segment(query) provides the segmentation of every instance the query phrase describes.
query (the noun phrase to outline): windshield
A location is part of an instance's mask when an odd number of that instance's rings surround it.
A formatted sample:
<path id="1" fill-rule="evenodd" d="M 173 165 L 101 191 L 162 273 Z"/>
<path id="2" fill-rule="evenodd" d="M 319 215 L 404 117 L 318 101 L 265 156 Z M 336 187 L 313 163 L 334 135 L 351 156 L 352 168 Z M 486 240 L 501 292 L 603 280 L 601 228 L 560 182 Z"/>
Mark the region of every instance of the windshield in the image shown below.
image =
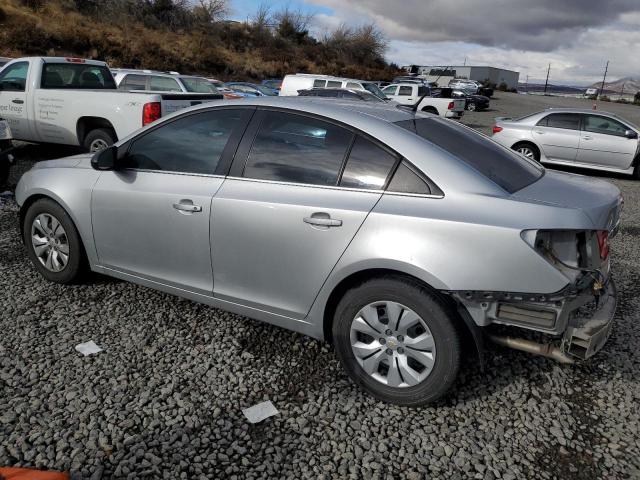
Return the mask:
<path id="1" fill-rule="evenodd" d="M 204 78 L 192 77 L 179 77 L 184 86 L 187 92 L 196 93 L 218 93 L 218 91 L 214 85 L 211 82 Z"/>
<path id="2" fill-rule="evenodd" d="M 255 88 L 265 95 L 270 96 L 276 96 L 278 92 L 274 90 L 274 89 L 264 85 L 253 85 L 254 89 Z"/>
<path id="3" fill-rule="evenodd" d="M 363 82 L 362 85 L 365 89 L 379 98 L 383 100 L 387 100 L 387 97 L 377 85 L 373 83 L 369 83 Z"/>
<path id="4" fill-rule="evenodd" d="M 415 118 L 415 119 L 396 122 L 397 125 L 414 133 L 452 154 L 501 187 L 509 193 L 513 193 L 533 183 L 543 175 L 544 169 L 534 162 L 500 145 L 481 134 L 469 128 L 452 121 L 436 118 Z"/>
<path id="5" fill-rule="evenodd" d="M 92 65 L 81 63 L 45 63 L 42 71 L 41 88 L 46 89 L 106 89 L 113 90 L 118 89 L 111 73 L 106 66 L 98 65 Z"/>

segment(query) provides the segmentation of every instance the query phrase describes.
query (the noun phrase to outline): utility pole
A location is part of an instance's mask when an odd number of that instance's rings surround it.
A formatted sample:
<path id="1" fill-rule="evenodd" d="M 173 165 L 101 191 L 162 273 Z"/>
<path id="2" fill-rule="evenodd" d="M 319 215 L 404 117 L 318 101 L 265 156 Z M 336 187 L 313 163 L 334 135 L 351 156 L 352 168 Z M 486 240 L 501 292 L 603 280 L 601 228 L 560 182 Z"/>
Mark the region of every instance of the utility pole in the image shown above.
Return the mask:
<path id="1" fill-rule="evenodd" d="M 529 94 L 528 93 L 528 83 L 529 75 L 526 76 L 525 89 L 525 93 Z"/>
<path id="2" fill-rule="evenodd" d="M 609 61 L 607 61 L 603 77 L 601 88 L 599 92 L 598 93 L 598 99 L 602 94 L 604 89 L 605 83 L 606 78 L 608 69 Z"/>
<path id="3" fill-rule="evenodd" d="M 546 78 L 544 90 L 544 95 L 548 94 L 547 93 L 548 83 L 550 71 L 550 62 L 549 64 Z"/>

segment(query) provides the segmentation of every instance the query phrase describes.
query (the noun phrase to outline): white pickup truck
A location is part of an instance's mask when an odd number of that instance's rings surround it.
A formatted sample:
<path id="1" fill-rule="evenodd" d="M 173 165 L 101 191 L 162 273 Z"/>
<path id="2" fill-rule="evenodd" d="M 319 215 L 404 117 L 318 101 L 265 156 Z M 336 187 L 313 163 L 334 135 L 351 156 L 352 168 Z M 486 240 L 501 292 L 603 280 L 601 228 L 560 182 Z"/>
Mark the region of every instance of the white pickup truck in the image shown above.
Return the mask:
<path id="1" fill-rule="evenodd" d="M 9 123 L 14 139 L 30 142 L 63 144 L 81 146 L 90 151 L 96 151 L 106 147 L 162 116 L 192 105 L 223 98 L 220 94 L 162 93 L 138 93 L 118 90 L 112 75 L 106 63 L 97 61 L 74 58 L 42 57 L 26 57 L 10 61 L 0 69 L 0 117 Z"/>
<path id="2" fill-rule="evenodd" d="M 419 83 L 396 83 L 385 87 L 382 91 L 388 98 L 393 100 L 402 105 L 412 106 L 417 111 L 422 111 L 439 115 L 447 118 L 460 119 L 464 113 L 466 104 L 464 99 L 443 98 L 432 96 L 432 91 L 430 87 Z"/>

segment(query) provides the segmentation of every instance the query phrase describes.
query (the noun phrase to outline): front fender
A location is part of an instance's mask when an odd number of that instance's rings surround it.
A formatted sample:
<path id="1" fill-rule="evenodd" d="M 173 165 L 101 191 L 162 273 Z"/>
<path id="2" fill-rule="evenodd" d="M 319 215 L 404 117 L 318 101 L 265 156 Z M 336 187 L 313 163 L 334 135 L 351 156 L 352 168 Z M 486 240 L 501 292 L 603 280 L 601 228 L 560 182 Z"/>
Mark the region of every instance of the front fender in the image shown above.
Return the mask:
<path id="1" fill-rule="evenodd" d="M 97 261 L 97 254 L 93 238 L 91 222 L 91 194 L 93 186 L 101 173 L 92 169 L 78 168 L 35 168 L 25 173 L 21 178 L 16 188 L 15 196 L 17 202 L 21 209 L 27 208 L 36 197 L 48 197 L 60 204 L 69 215 L 77 228 L 85 249 L 90 265 L 95 265 Z"/>

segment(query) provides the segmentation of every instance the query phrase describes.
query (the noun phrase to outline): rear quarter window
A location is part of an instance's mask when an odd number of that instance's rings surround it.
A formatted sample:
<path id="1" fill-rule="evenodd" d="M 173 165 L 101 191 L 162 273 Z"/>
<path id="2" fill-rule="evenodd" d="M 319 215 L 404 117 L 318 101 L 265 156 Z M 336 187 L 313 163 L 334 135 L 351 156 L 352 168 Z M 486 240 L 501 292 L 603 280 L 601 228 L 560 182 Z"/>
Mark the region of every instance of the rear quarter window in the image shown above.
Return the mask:
<path id="1" fill-rule="evenodd" d="M 414 133 L 445 150 L 473 168 L 479 173 L 492 181 L 509 193 L 513 193 L 533 183 L 543 175 L 544 170 L 539 166 L 510 150 L 497 144 L 479 133 L 451 121 L 437 118 L 417 118 L 398 122 L 397 125 Z"/>

